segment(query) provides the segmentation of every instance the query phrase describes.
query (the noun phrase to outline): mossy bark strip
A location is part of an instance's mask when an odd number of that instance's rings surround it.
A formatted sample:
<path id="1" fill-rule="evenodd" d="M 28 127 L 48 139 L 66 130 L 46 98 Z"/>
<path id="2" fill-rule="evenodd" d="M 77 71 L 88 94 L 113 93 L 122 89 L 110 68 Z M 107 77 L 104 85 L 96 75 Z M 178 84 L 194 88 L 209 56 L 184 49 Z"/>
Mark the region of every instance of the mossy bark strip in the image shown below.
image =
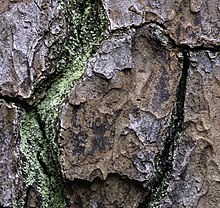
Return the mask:
<path id="1" fill-rule="evenodd" d="M 87 62 L 94 52 L 97 46 L 102 39 L 102 33 L 107 23 L 104 12 L 100 1 L 94 1 L 92 0 L 83 2 L 70 0 L 65 6 L 67 10 L 66 18 L 69 26 L 68 37 L 63 47 L 63 51 L 58 60 L 56 59 L 58 76 L 54 78 L 53 82 L 45 88 L 40 89 L 37 93 L 38 100 L 33 107 L 23 109 L 20 122 L 20 138 L 21 136 L 20 147 L 23 158 L 23 164 L 22 169 L 25 180 L 25 185 L 27 192 L 27 197 L 20 200 L 22 205 L 28 206 L 29 201 L 37 200 L 36 204 L 40 207 L 48 207 L 61 208 L 66 206 L 63 193 L 62 182 L 62 178 L 57 157 L 58 156 L 55 141 L 57 129 L 59 108 L 63 101 L 67 95 L 69 90 L 80 77 L 83 73 Z M 32 196 L 35 192 L 35 197 Z"/>
<path id="2" fill-rule="evenodd" d="M 58 167 L 58 162 L 56 156 L 53 146 L 45 137 L 44 133 L 41 128 L 38 121 L 38 117 L 34 110 L 28 111 L 23 111 L 21 116 L 20 125 L 20 149 L 23 159 L 22 166 L 22 170 L 25 181 L 25 186 L 27 190 L 31 187 L 34 187 L 40 199 L 37 203 L 40 204 L 40 207 L 55 207 L 60 208 L 65 207 L 65 203 L 63 195 L 62 186 L 62 181 L 60 171 Z M 22 199 L 21 202 L 25 203 Z"/>

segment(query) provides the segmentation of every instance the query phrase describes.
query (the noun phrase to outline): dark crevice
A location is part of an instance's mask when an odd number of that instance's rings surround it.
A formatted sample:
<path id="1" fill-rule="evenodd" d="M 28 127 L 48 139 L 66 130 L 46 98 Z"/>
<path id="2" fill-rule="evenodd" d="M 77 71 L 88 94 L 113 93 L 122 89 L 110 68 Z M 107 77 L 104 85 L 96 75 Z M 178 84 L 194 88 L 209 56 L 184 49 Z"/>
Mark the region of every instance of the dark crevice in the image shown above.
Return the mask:
<path id="1" fill-rule="evenodd" d="M 139 206 L 139 208 L 143 208 L 158 207 L 161 199 L 165 196 L 165 193 L 168 186 L 168 183 L 170 179 L 173 168 L 172 166 L 174 150 L 176 141 L 178 140 L 183 131 L 184 113 L 184 107 L 186 90 L 188 70 L 190 65 L 189 51 L 185 50 L 182 50 L 183 58 L 184 56 L 183 62 L 182 75 L 177 89 L 176 98 L 176 102 L 172 114 L 170 127 L 169 127 L 163 148 L 159 154 L 156 159 L 156 172 L 157 170 L 156 176 L 149 185 L 149 193 L 147 196 Z"/>
<path id="2" fill-rule="evenodd" d="M 181 45 L 177 45 L 177 47 L 181 48 L 181 49 L 193 52 L 204 51 L 216 52 L 220 52 L 220 46 L 211 45 L 209 46 L 198 46 L 190 47 L 189 45 L 185 44 L 179 44 Z"/>
<path id="3" fill-rule="evenodd" d="M 156 21 L 151 21 L 149 22 L 145 22 L 137 26 L 133 26 L 130 28 L 138 29 L 142 27 L 147 26 L 153 24 L 157 25 L 157 26 L 162 28 L 164 31 L 168 29 L 162 24 Z"/>
<path id="4" fill-rule="evenodd" d="M 29 192 L 31 188 L 32 187 L 28 187 L 26 191 L 26 194 L 24 200 L 24 208 L 27 208 L 28 206 L 28 200 Z"/>
<path id="5" fill-rule="evenodd" d="M 177 115 L 178 115 L 180 123 L 175 125 L 181 129 L 181 131 L 183 130 L 183 126 L 184 114 L 184 108 L 185 98 L 187 82 L 188 71 L 190 66 L 190 56 L 189 51 L 185 50 L 182 51 L 183 57 L 183 66 L 182 75 L 179 83 L 176 100 L 177 100 L 176 105 L 176 111 L 173 112 Z"/>
<path id="6" fill-rule="evenodd" d="M 164 34 L 163 35 L 168 38 L 173 47 L 178 48 L 182 50 L 195 52 L 198 51 L 207 51 L 216 52 L 220 52 L 220 46 L 218 46 L 210 44 L 210 46 L 206 46 L 205 44 L 198 46 L 196 46 L 192 47 L 186 44 L 181 44 L 175 43 L 177 42 L 166 33 L 167 29 L 165 25 L 156 21 L 149 21 L 151 22 L 146 22 L 142 23 L 139 25 L 132 25 L 128 27 L 123 27 L 115 29 L 111 31 L 109 31 L 112 35 L 119 32 L 120 33 L 127 32 L 131 29 L 136 29 L 136 30 L 141 28 L 145 26 L 150 26 L 148 25 L 154 24 L 158 26 L 159 27 L 164 30 Z"/>
<path id="7" fill-rule="evenodd" d="M 138 188 L 141 189 L 143 188 L 143 183 L 138 181 L 134 179 L 131 179 L 126 176 L 123 175 L 123 176 L 118 173 L 108 173 L 107 177 L 106 179 L 102 179 L 99 177 L 94 178 L 92 181 L 91 181 L 84 179 L 78 179 L 70 180 L 66 178 L 64 179 L 64 183 L 67 188 L 67 192 L 71 187 L 72 185 L 76 185 L 80 187 L 88 188 L 92 186 L 92 184 L 96 183 L 99 184 L 103 184 L 108 180 L 112 178 L 119 178 L 117 179 L 121 180 Z M 146 196 L 146 191 L 145 194 Z"/>
<path id="8" fill-rule="evenodd" d="M 40 131 L 45 142 L 44 144 L 40 143 L 38 143 L 38 144 L 41 149 L 46 148 L 48 149 L 48 156 L 50 156 L 50 154 L 56 154 L 55 151 L 51 145 L 46 135 L 44 122 L 42 121 L 41 117 L 34 106 L 29 105 L 25 100 L 22 100 L 18 98 L 14 98 L 7 96 L 1 96 L 0 94 L 0 100 L 2 100 L 8 103 L 12 103 L 16 104 L 16 106 L 20 107 L 26 111 L 29 112 L 34 112 L 35 117 L 37 120 L 40 130 Z M 49 176 L 52 175 L 48 172 L 48 168 L 46 164 L 43 160 L 42 157 L 41 152 L 38 152 L 37 155 L 38 160 L 45 174 Z M 53 161 L 53 165 L 55 162 L 59 163 L 57 162 L 59 161 Z"/>
<path id="9" fill-rule="evenodd" d="M 2 100 L 8 103 L 12 103 L 16 104 L 16 106 L 20 107 L 26 111 L 29 112 L 34 112 L 35 117 L 37 120 L 43 139 L 44 137 L 45 143 L 46 144 L 40 144 L 39 142 L 39 145 L 41 149 L 45 148 L 44 145 L 46 145 L 46 148 L 49 148 L 50 145 L 48 140 L 46 134 L 44 126 L 44 123 L 43 123 L 41 118 L 37 111 L 37 109 L 33 106 L 29 105 L 26 101 L 16 98 L 17 97 L 13 98 L 8 96 L 0 96 L 0 100 Z M 41 152 L 38 152 L 37 155 L 38 160 L 42 167 L 45 174 L 49 176 L 51 176 L 50 175 L 47 169 L 48 169 L 46 164 L 44 162 L 41 155 Z M 51 150 L 53 149 L 51 148 L 50 148 Z"/>
<path id="10" fill-rule="evenodd" d="M 34 112 L 36 116 L 36 118 L 38 122 L 39 127 L 43 137 L 44 138 L 46 139 L 47 138 L 45 130 L 45 127 L 40 115 L 37 110 L 38 109 L 34 108 Z"/>
<path id="11" fill-rule="evenodd" d="M 7 102 L 8 103 L 13 103 L 17 105 L 19 107 L 25 108 L 25 109 L 29 110 L 33 107 L 30 105 L 29 105 L 27 101 L 22 99 L 20 99 L 16 97 L 12 97 L 5 95 L 0 95 L 0 100 L 3 100 Z"/>
<path id="12" fill-rule="evenodd" d="M 17 96 L 13 97 L 6 95 L 1 95 L 0 93 L 0 99 L 2 99 L 6 101 L 7 102 L 11 102 L 16 104 L 17 105 L 26 109 L 29 109 L 33 107 L 31 106 L 36 106 L 42 101 L 43 101 L 47 94 L 47 92 L 56 81 L 64 76 L 65 72 L 65 70 L 58 70 L 56 66 L 57 66 L 57 62 L 62 58 L 60 57 L 68 57 L 71 55 L 65 50 L 60 50 L 59 48 L 59 55 L 53 60 L 51 60 L 52 62 L 51 68 L 55 69 L 53 73 L 49 73 L 46 77 L 42 82 L 38 83 L 32 94 L 30 98 L 24 98 Z M 130 27 L 126 27 L 118 28 L 109 32 L 113 35 L 116 33 L 124 32 L 128 32 L 131 28 L 137 29 L 149 25 L 154 24 L 163 29 L 164 33 L 163 35 L 168 38 L 169 41 L 173 47 L 178 48 L 181 50 L 186 51 L 190 51 L 194 52 L 198 51 L 202 51 L 219 52 L 220 50 L 220 46 L 211 45 L 209 46 L 200 46 L 190 47 L 189 45 L 185 44 L 177 44 L 174 39 L 173 39 L 167 34 L 166 33 L 167 28 L 162 24 L 156 21 L 152 21 L 150 22 L 146 22 L 141 24 L 137 26 L 133 25 Z M 69 39 L 68 39 L 71 35 L 69 34 L 73 31 L 69 27 L 67 34 L 68 38 L 63 42 L 63 46 L 67 43 Z M 81 42 L 83 41 L 82 40 L 79 36 L 81 28 L 80 22 L 79 25 L 77 32 L 78 33 L 77 38 Z M 79 9 L 82 15 L 84 11 L 84 7 L 80 6 Z M 69 59 L 67 58 L 65 62 L 68 63 Z M 72 24 L 69 19 L 68 21 L 70 25 Z M 96 47 L 93 52 L 94 53 L 97 49 Z"/>
<path id="13" fill-rule="evenodd" d="M 42 101 L 43 101 L 46 96 L 48 91 L 55 82 L 59 79 L 63 77 L 65 72 L 64 71 L 60 71 L 56 68 L 55 64 L 50 68 L 55 68 L 55 72 L 54 72 L 50 74 L 44 75 L 47 77 L 41 81 L 43 82 L 38 83 L 36 87 L 33 91 L 32 95 L 28 100 L 29 105 L 32 105 L 36 106 Z M 67 55 L 64 53 L 60 55 L 64 57 Z"/>
<path id="14" fill-rule="evenodd" d="M 126 26 L 110 30 L 109 29 L 109 33 L 114 34 L 116 33 L 116 35 L 119 31 L 119 33 L 122 32 L 126 32 L 131 29 L 136 29 L 136 30 L 141 28 L 145 26 L 152 25 L 150 24 L 155 24 L 165 30 L 167 29 L 164 25 L 158 22 L 154 21 L 149 21 L 151 22 L 146 22 L 142 23 L 139 25 L 133 25 L 126 27 Z"/>
<path id="15" fill-rule="evenodd" d="M 40 143 L 38 144 L 40 148 L 44 153 L 40 152 L 37 152 L 37 158 L 42 168 L 44 173 L 49 177 L 54 176 L 59 177 L 61 181 L 62 176 L 61 171 L 61 167 L 60 169 L 58 160 L 57 156 L 57 153 L 53 146 L 53 143 L 52 145 L 49 137 L 48 139 L 48 137 L 45 130 L 45 124 L 42 120 L 41 116 L 40 115 L 35 108 L 34 110 L 36 117 L 41 133 L 44 140 L 44 143 Z M 47 161 L 45 161 L 45 155 L 41 155 L 46 153 L 47 152 Z"/>
<path id="16" fill-rule="evenodd" d="M 37 152 L 37 159 L 41 166 L 43 170 L 43 173 L 47 175 L 49 177 L 51 177 L 51 175 L 48 170 L 48 168 L 46 164 L 43 160 L 41 155 L 40 152 Z"/>
<path id="17" fill-rule="evenodd" d="M 151 21 L 153 22 L 145 23 L 141 26 L 152 24 L 152 23 L 155 24 L 160 27 L 164 30 L 164 34 L 162 35 L 166 36 L 172 45 L 172 46 L 180 49 L 184 51 L 189 51 L 193 52 L 200 51 L 204 51 L 219 52 L 220 50 L 220 46 L 213 45 L 207 46 L 203 45 L 197 46 L 192 47 L 186 44 L 180 44 L 176 43 L 176 42 L 173 38 L 172 39 L 170 35 L 166 33 L 167 29 L 164 25 L 159 23 L 155 21 Z"/>

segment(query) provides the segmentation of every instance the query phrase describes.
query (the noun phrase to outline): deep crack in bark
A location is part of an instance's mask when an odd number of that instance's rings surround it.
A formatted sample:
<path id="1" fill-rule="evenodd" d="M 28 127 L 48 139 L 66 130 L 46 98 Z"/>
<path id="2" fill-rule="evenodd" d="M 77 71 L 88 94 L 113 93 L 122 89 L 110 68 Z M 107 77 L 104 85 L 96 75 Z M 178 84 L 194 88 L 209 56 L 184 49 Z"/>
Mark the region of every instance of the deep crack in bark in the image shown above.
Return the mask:
<path id="1" fill-rule="evenodd" d="M 48 140 L 45 130 L 44 123 L 41 118 L 41 117 L 38 112 L 35 106 L 33 106 L 29 105 L 26 101 L 15 97 L 15 98 L 8 96 L 1 96 L 0 94 L 0 100 L 2 100 L 6 102 L 7 103 L 14 103 L 16 106 L 20 107 L 25 110 L 29 112 L 33 111 L 37 120 L 40 130 L 45 141 L 46 149 L 47 147 L 49 152 L 50 150 L 50 154 L 55 154 L 55 153 Z M 40 152 L 38 152 L 37 155 L 38 160 L 41 165 L 43 170 L 46 175 L 50 176 L 52 175 L 48 172 L 47 167 L 40 154 Z M 45 148 L 40 143 L 39 145 L 41 149 Z M 58 161 L 54 161 L 54 165 L 56 162 L 58 165 Z"/>
<path id="2" fill-rule="evenodd" d="M 25 102 L 27 101 L 16 97 L 12 97 L 5 95 L 1 95 L 0 93 L 0 100 L 3 100 L 7 102 L 8 103 L 13 103 L 15 104 L 19 107 L 21 107 L 27 110 L 29 110 L 33 107 L 27 103 L 29 102 Z"/>
<path id="3" fill-rule="evenodd" d="M 173 167 L 172 166 L 175 143 L 179 138 L 182 132 L 183 132 L 184 112 L 185 95 L 186 91 L 187 79 L 188 71 L 190 64 L 189 51 L 182 49 L 183 61 L 182 75 L 177 89 L 175 107 L 174 105 L 170 126 L 168 130 L 164 146 L 160 153 L 156 159 L 156 171 L 157 169 L 156 177 L 152 181 L 149 186 L 149 193 L 143 201 L 139 206 L 139 208 L 143 208 L 158 207 L 161 199 L 164 197 L 166 189 L 167 189 L 169 180 L 170 180 Z"/>
<path id="4" fill-rule="evenodd" d="M 34 108 L 34 110 L 39 127 L 42 134 L 43 139 L 44 137 L 45 143 L 43 144 L 39 143 L 39 145 L 42 150 L 45 148 L 46 148 L 48 158 L 55 168 L 56 168 L 57 172 L 57 176 L 62 180 L 62 175 L 58 160 L 57 155 L 57 154 L 56 150 L 55 150 L 50 142 L 50 138 L 48 138 L 48 136 L 45 130 L 45 123 L 43 122 L 41 117 L 36 108 Z M 37 152 L 37 158 L 45 174 L 49 177 L 53 176 L 55 173 L 50 171 L 48 168 L 48 164 L 45 163 L 49 161 L 44 161 L 43 157 L 41 154 L 41 152 Z"/>

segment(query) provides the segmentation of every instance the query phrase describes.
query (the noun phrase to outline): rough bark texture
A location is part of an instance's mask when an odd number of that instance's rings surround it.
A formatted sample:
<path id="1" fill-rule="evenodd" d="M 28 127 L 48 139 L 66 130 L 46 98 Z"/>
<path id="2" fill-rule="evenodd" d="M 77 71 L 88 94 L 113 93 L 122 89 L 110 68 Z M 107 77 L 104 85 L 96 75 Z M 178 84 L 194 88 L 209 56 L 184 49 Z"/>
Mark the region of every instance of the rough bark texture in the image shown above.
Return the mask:
<path id="1" fill-rule="evenodd" d="M 220 52 L 219 1 L 191 0 L 166 1 L 158 0 L 34 0 L 2 0 L 0 8 L 0 183 L 0 207 L 33 207 L 106 208 L 122 207 L 127 208 L 194 208 L 220 208 L 220 158 Z"/>
<path id="2" fill-rule="evenodd" d="M 1 195 L 0 200 L 0 204 L 9 207 L 12 203 L 15 208 L 18 204 L 16 200 L 22 192 L 23 186 L 23 179 L 21 176 L 20 167 L 20 163 L 21 159 L 18 147 L 18 115 L 19 109 L 15 105 L 11 105 L 1 102 L 0 105 L 0 113 L 1 117 L 0 122 L 1 122 L 0 131 L 0 139 L 1 137 L 0 144 L 1 145 L 0 152 L 0 184 L 1 182 L 0 191 Z"/>

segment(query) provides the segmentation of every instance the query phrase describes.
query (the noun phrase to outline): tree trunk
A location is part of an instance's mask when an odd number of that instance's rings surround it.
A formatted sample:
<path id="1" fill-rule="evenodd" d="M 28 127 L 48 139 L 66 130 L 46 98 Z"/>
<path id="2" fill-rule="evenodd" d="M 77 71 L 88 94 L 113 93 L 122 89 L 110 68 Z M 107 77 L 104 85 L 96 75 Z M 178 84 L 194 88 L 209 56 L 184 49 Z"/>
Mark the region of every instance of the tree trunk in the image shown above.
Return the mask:
<path id="1" fill-rule="evenodd" d="M 4 208 L 8 207 L 83 208 L 149 208 L 153 207 L 164 208 L 193 208 L 220 207 L 220 170 L 219 166 L 220 144 L 220 61 L 219 45 L 220 25 L 219 4 L 218 0 L 208 1 L 181 0 L 177 1 L 147 0 L 137 1 L 131 0 L 2 0 L 0 8 L 0 171 L 0 207 Z"/>

